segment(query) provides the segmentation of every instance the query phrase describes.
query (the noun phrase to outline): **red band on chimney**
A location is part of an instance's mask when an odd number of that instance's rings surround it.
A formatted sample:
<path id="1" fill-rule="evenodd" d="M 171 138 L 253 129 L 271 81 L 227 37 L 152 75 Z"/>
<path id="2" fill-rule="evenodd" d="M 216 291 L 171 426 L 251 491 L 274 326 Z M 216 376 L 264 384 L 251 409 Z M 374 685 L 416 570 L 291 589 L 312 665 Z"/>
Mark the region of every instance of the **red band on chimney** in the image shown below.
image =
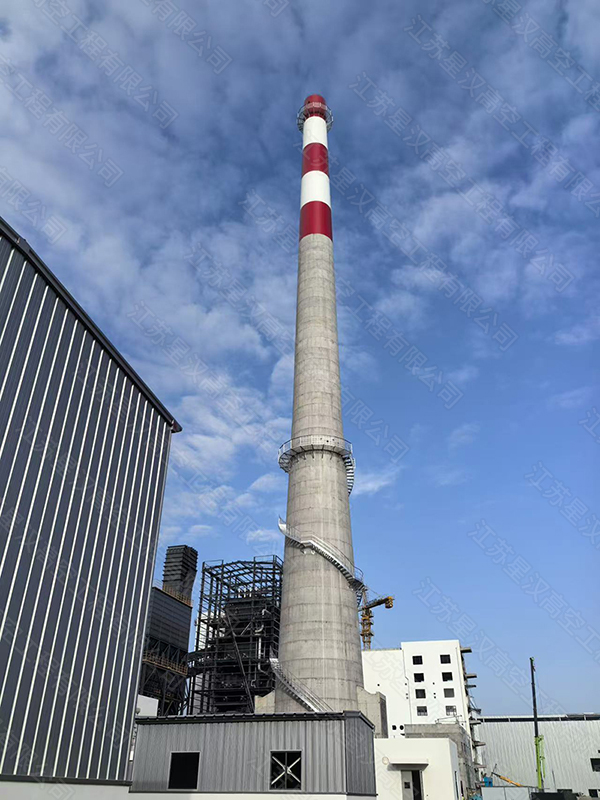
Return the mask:
<path id="1" fill-rule="evenodd" d="M 310 234 L 322 234 L 327 236 L 332 240 L 332 222 L 331 209 L 326 203 L 318 201 L 307 202 L 301 209 L 300 216 L 300 231 L 299 238 L 301 239 Z"/>
<path id="2" fill-rule="evenodd" d="M 304 147 L 303 154 L 302 175 L 314 170 L 318 170 L 323 172 L 328 175 L 329 174 L 328 165 L 328 152 L 326 147 L 322 144 L 313 142 Z"/>

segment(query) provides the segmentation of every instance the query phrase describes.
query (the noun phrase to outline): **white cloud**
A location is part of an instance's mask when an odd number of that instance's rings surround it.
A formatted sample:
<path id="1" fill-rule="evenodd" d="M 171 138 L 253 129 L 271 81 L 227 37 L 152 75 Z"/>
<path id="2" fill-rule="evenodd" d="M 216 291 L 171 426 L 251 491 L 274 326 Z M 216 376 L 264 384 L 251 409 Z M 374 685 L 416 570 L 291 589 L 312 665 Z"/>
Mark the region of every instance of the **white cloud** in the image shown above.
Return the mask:
<path id="1" fill-rule="evenodd" d="M 570 410 L 582 407 L 588 403 L 591 399 L 593 392 L 590 387 L 582 387 L 571 390 L 551 396 L 548 400 L 548 404 L 549 408 Z"/>
<path id="2" fill-rule="evenodd" d="M 270 493 L 284 491 L 286 486 L 285 477 L 283 473 L 267 473 L 255 480 L 251 485 L 248 491 L 253 492 Z"/>
<path id="3" fill-rule="evenodd" d="M 279 543 L 283 541 L 283 537 L 281 533 L 277 531 L 268 529 L 260 529 L 258 530 L 250 531 L 245 534 L 245 540 L 247 544 L 256 543 Z"/>
<path id="4" fill-rule="evenodd" d="M 188 530 L 188 535 L 198 538 L 210 537 L 216 535 L 212 526 L 204 524 L 199 524 L 191 526 Z"/>
<path id="5" fill-rule="evenodd" d="M 448 438 L 448 446 L 451 450 L 456 448 L 473 442 L 480 431 L 480 424 L 473 422 L 469 423 L 466 423 L 458 427 L 451 432 Z"/>
<path id="6" fill-rule="evenodd" d="M 388 291 L 385 297 L 376 304 L 377 309 L 394 320 L 401 324 L 404 328 L 414 330 L 424 326 L 426 319 L 426 315 L 427 303 L 423 297 L 402 289 Z"/>
<path id="7" fill-rule="evenodd" d="M 555 342 L 560 345 L 574 346 L 585 345 L 600 338 L 600 316 L 592 316 L 584 322 L 576 324 L 569 329 L 564 329 L 555 333 Z"/>
<path id="8" fill-rule="evenodd" d="M 479 376 L 479 370 L 476 366 L 469 364 L 465 364 L 465 365 L 449 372 L 448 375 L 448 379 L 455 384 L 461 385 L 473 380 Z"/>
<path id="9" fill-rule="evenodd" d="M 415 445 L 421 443 L 424 438 L 430 430 L 430 426 L 418 422 L 413 424 L 409 430 L 408 439 Z"/>
<path id="10" fill-rule="evenodd" d="M 355 485 L 353 491 L 353 496 L 370 495 L 376 494 L 380 491 L 393 485 L 396 481 L 400 472 L 400 467 L 388 467 L 380 471 L 363 472 L 359 470 L 357 472 Z"/>
<path id="11" fill-rule="evenodd" d="M 469 480 L 470 475 L 462 468 L 445 465 L 431 466 L 427 470 L 434 485 L 441 487 L 448 487 L 461 485 Z"/>

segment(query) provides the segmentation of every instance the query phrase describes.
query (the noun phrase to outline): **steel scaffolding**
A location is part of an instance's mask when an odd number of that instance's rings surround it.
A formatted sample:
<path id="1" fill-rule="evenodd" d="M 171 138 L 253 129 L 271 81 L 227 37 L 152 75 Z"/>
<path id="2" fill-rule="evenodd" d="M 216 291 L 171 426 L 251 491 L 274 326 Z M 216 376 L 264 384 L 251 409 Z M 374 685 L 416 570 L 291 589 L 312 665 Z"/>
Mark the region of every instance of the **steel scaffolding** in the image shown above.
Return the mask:
<path id="1" fill-rule="evenodd" d="M 282 560 L 275 556 L 266 556 L 247 561 L 225 562 L 204 562 L 203 567 L 196 636 L 196 650 L 188 655 L 188 673 L 189 677 L 188 714 L 238 712 L 254 712 L 254 697 L 266 695 L 275 688 L 275 677 L 268 659 L 278 655 L 281 594 Z"/>

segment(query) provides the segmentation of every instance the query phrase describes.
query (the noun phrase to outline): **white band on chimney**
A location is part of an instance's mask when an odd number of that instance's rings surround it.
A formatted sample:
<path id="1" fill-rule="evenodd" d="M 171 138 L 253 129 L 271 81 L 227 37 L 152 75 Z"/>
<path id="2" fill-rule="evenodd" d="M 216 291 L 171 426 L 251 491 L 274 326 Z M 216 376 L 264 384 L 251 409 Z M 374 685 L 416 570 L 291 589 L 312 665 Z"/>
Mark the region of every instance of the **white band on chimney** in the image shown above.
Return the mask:
<path id="1" fill-rule="evenodd" d="M 328 175 L 319 170 L 311 170 L 302 177 L 301 186 L 301 208 L 307 203 L 315 201 L 323 202 L 331 208 L 331 204 L 330 183 Z"/>
<path id="2" fill-rule="evenodd" d="M 326 122 L 321 116 L 309 116 L 304 123 L 303 132 L 303 147 L 305 147 L 309 144 L 314 143 L 319 143 L 327 147 L 327 127 Z"/>

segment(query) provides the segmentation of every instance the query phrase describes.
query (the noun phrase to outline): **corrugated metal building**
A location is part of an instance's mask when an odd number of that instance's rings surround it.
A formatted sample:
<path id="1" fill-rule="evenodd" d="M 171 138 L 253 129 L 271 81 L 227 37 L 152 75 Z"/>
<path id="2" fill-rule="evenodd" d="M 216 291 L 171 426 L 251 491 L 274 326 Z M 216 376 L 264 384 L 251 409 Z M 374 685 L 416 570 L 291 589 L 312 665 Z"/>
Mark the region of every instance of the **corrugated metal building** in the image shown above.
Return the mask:
<path id="1" fill-rule="evenodd" d="M 0 630 L 2 642 L 0 646 L 0 775 L 5 781 L 14 776 L 38 776 L 120 781 L 126 776 L 128 746 L 134 714 L 145 621 L 157 540 L 171 434 L 180 427 L 34 252 L 4 221 L 0 221 Z"/>
<path id="2" fill-rule="evenodd" d="M 254 795 L 274 790 L 307 794 L 376 795 L 373 726 L 359 711 L 322 714 L 221 715 L 192 717 L 139 719 L 131 792 L 165 792 L 177 788 L 200 793 L 239 793 Z M 290 780 L 290 785 L 281 785 L 278 780 Z M 181 777 L 189 779 L 186 786 L 181 785 Z M 189 771 L 185 761 L 192 762 Z"/>
<path id="3" fill-rule="evenodd" d="M 546 786 L 547 790 L 570 789 L 595 797 L 600 796 L 600 714 L 585 714 L 587 715 L 540 716 L 540 732 L 544 737 L 546 761 Z M 485 743 L 484 758 L 488 775 L 496 766 L 496 771 L 521 784 L 532 786 L 537 785 L 534 740 L 533 717 L 482 717 L 481 738 Z M 496 777 L 493 783 L 503 785 Z"/>

